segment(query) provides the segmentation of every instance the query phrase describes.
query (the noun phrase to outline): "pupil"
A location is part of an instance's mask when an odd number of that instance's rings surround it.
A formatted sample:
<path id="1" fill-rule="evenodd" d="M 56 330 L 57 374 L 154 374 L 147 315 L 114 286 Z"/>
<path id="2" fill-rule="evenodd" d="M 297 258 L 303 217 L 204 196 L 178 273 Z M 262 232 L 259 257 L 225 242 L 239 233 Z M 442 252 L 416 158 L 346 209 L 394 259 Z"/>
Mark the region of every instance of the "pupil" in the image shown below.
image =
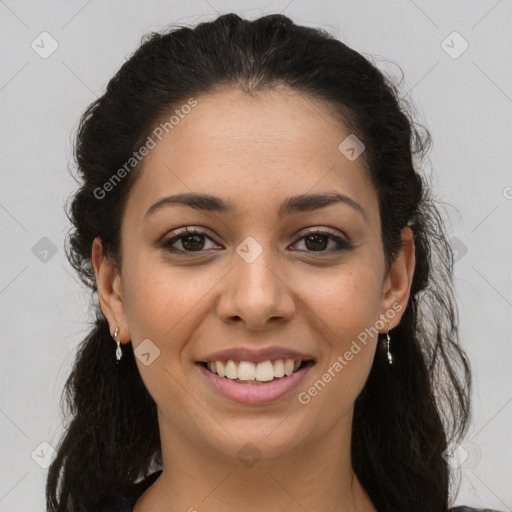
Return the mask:
<path id="1" fill-rule="evenodd" d="M 189 235 L 183 238 L 182 243 L 183 247 L 188 250 L 201 250 L 203 248 L 204 244 L 204 240 L 202 240 L 203 243 L 198 247 L 194 248 L 194 243 L 196 243 L 202 239 L 202 235 L 198 235 L 196 234 L 194 235 Z M 186 242 L 191 239 L 195 240 L 191 243 Z"/>
<path id="2" fill-rule="evenodd" d="M 307 247 L 314 250 L 320 250 L 325 249 L 326 245 L 325 243 L 326 235 L 316 234 L 315 235 L 311 235 L 307 237 L 306 236 L 305 242 Z M 313 240 L 313 247 L 311 247 L 308 243 L 308 241 L 310 241 Z M 324 243 L 318 243 L 318 239 L 322 239 L 323 238 L 324 239 Z"/>

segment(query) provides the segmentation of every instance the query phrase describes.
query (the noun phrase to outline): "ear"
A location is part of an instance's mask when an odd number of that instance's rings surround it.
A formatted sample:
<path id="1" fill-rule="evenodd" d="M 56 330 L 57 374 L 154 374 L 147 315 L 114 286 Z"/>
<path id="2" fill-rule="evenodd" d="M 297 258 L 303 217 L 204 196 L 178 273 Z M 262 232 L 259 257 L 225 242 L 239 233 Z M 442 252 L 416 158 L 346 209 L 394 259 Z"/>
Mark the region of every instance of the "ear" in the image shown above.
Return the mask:
<path id="1" fill-rule="evenodd" d="M 117 268 L 112 265 L 109 260 L 104 254 L 101 239 L 97 237 L 93 240 L 92 253 L 92 261 L 96 277 L 100 305 L 103 312 L 109 323 L 111 333 L 112 337 L 117 326 L 119 328 L 118 335 L 116 339 L 125 344 L 130 341 L 130 334 L 127 325 L 121 283 L 121 277 Z"/>
<path id="2" fill-rule="evenodd" d="M 387 320 L 390 330 L 394 327 L 399 324 L 408 302 L 415 268 L 415 248 L 413 234 L 412 230 L 408 227 L 404 227 L 401 232 L 401 236 L 403 244 L 402 248 L 392 264 L 388 274 L 385 279 L 383 287 L 383 296 L 381 304 L 381 318 Z"/>

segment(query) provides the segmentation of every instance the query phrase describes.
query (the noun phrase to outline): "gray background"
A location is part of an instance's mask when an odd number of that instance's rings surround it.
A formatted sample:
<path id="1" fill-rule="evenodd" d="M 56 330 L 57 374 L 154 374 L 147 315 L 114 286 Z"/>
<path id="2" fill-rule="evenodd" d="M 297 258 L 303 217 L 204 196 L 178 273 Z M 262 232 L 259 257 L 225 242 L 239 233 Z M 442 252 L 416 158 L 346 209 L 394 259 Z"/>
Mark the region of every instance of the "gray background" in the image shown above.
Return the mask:
<path id="1" fill-rule="evenodd" d="M 461 337 L 471 360 L 475 377 L 474 416 L 470 431 L 462 446 L 468 455 L 460 466 L 461 489 L 454 503 L 492 507 L 509 512 L 512 508 L 512 393 L 511 358 L 512 276 L 510 269 L 512 246 L 512 175 L 511 171 L 512 93 L 512 4 L 511 0 L 457 1 L 396 0 L 392 1 L 319 1 L 289 0 L 268 2 L 251 0 L 242 8 L 238 2 L 216 0 L 164 1 L 51 1 L 47 2 L 0 0 L 0 137 L 1 143 L 0 234 L 2 242 L 0 273 L 1 356 L 0 361 L 0 511 L 44 510 L 45 465 L 62 429 L 58 400 L 79 343 L 89 329 L 88 296 L 79 286 L 63 253 L 63 242 L 68 223 L 63 210 L 64 202 L 75 186 L 66 169 L 71 160 L 71 142 L 80 114 L 104 89 L 108 81 L 148 31 L 163 29 L 168 23 L 191 24 L 231 11 L 251 18 L 280 11 L 302 24 L 324 27 L 361 53 L 374 55 L 379 66 L 397 75 L 396 62 L 405 72 L 404 90 L 410 92 L 418 107 L 418 120 L 429 127 L 435 143 L 429 159 L 437 175 L 434 185 L 437 197 L 448 204 L 445 211 L 457 253 L 456 284 L 461 316 Z M 34 40 L 40 52 L 51 49 L 49 36 L 39 36 L 46 30 L 58 44 L 57 50 L 45 59 L 30 46 Z M 465 44 L 453 32 L 458 32 L 470 47 L 455 58 Z"/>

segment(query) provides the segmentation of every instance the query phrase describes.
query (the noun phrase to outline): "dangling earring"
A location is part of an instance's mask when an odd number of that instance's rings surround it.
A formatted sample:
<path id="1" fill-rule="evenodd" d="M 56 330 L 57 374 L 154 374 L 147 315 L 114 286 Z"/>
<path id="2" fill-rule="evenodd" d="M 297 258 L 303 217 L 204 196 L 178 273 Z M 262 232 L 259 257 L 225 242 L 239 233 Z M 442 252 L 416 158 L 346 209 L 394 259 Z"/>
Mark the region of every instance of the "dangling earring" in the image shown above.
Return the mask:
<path id="1" fill-rule="evenodd" d="M 117 342 L 116 357 L 116 363 L 117 365 L 122 356 L 121 343 L 119 340 L 116 340 L 118 333 L 119 330 L 117 326 L 116 327 L 113 338 Z"/>
<path id="2" fill-rule="evenodd" d="M 390 365 L 392 364 L 392 356 L 389 349 L 390 345 L 389 326 L 387 322 L 385 320 L 387 328 L 388 331 L 386 335 L 387 335 L 387 358 Z"/>

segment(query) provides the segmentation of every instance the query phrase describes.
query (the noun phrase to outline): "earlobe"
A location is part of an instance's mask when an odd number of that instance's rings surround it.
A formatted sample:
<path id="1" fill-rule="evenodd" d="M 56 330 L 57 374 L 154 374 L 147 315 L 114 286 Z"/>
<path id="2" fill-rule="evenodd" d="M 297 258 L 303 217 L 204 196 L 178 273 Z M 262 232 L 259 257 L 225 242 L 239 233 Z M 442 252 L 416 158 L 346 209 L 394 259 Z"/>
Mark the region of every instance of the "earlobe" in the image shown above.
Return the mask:
<path id="1" fill-rule="evenodd" d="M 415 250 L 413 232 L 409 227 L 404 227 L 401 233 L 403 244 L 402 248 L 392 264 L 385 282 L 382 304 L 381 317 L 390 318 L 389 323 L 390 329 L 398 325 L 408 303 L 415 267 Z M 393 310 L 393 316 L 387 315 L 390 310 Z"/>
<path id="2" fill-rule="evenodd" d="M 104 254 L 101 239 L 98 237 L 94 239 L 92 247 L 92 261 L 96 278 L 97 287 L 100 304 L 102 311 L 109 323 L 112 334 L 118 326 L 119 334 L 117 338 L 122 344 L 127 343 L 130 339 L 129 333 L 127 327 L 121 285 L 121 279 L 117 268 L 113 266 Z"/>

